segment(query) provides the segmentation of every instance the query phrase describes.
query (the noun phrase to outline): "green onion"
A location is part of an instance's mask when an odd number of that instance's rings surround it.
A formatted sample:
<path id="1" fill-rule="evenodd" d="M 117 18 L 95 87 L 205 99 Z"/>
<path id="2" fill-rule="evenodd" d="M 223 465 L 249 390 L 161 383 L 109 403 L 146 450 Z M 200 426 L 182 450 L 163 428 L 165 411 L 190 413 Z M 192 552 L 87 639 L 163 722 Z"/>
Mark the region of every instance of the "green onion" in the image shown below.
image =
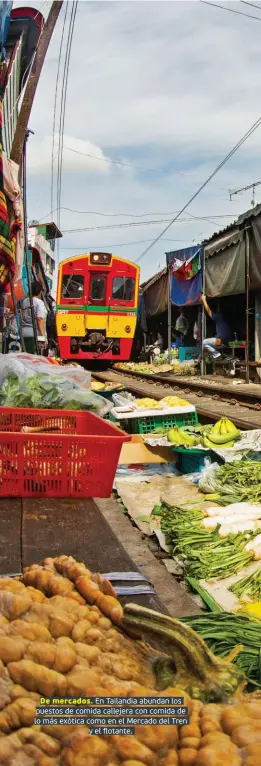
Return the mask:
<path id="1" fill-rule="evenodd" d="M 224 658 L 238 645 L 243 645 L 244 647 L 241 653 L 234 658 L 233 662 L 240 667 L 245 674 L 251 687 L 256 687 L 261 688 L 260 645 L 261 647 L 261 623 L 253 622 L 247 617 L 223 612 L 219 614 L 206 613 L 199 616 L 182 618 L 181 621 L 188 625 L 200 635 L 214 654 Z"/>
<path id="2" fill-rule="evenodd" d="M 261 600 L 261 567 L 254 572 L 238 581 L 228 589 L 239 598 L 241 598 L 244 596 L 249 596 L 249 597 L 257 600 Z"/>
<path id="3" fill-rule="evenodd" d="M 249 540 L 249 535 L 241 533 L 233 534 L 224 539 L 219 537 L 219 527 L 212 531 L 205 530 L 202 525 L 203 515 L 201 511 L 194 509 L 186 510 L 163 503 L 161 509 L 161 529 L 172 552 L 183 560 L 186 574 L 197 579 L 223 578 L 237 573 L 253 559 L 253 553 L 245 550 L 246 541 Z"/>

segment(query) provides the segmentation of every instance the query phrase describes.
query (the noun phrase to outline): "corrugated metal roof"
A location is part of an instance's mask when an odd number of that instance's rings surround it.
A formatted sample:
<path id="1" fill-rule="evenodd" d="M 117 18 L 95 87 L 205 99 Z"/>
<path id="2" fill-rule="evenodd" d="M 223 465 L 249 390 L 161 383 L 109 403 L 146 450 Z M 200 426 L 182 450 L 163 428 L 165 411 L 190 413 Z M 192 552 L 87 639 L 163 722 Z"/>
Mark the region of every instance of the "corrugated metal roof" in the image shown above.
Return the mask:
<path id="1" fill-rule="evenodd" d="M 224 233 L 213 241 L 205 247 L 205 257 L 210 257 L 215 254 L 241 241 L 242 241 L 244 234 L 243 230 L 238 228 L 228 232 Z"/>
<path id="2" fill-rule="evenodd" d="M 235 227 L 240 228 L 245 222 L 253 217 L 255 217 L 261 213 L 261 204 L 259 204 L 242 214 L 236 219 L 226 227 L 212 234 L 210 238 L 204 242 L 205 248 L 215 239 L 220 236 L 225 234 L 225 232 L 228 232 L 235 228 Z"/>

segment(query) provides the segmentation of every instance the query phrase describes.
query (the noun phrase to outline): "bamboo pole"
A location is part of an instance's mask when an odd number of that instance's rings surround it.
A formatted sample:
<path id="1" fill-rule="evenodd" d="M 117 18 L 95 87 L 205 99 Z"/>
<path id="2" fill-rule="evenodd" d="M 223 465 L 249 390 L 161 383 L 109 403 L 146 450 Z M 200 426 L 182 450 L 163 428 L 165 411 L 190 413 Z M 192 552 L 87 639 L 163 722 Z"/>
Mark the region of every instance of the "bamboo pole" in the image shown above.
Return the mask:
<path id="1" fill-rule="evenodd" d="M 63 4 L 63 0 L 54 0 L 51 7 L 49 14 L 40 37 L 33 64 L 31 71 L 28 78 L 19 114 L 10 156 L 13 161 L 20 165 L 28 124 L 37 87 L 43 65 L 50 42 L 59 14 Z"/>

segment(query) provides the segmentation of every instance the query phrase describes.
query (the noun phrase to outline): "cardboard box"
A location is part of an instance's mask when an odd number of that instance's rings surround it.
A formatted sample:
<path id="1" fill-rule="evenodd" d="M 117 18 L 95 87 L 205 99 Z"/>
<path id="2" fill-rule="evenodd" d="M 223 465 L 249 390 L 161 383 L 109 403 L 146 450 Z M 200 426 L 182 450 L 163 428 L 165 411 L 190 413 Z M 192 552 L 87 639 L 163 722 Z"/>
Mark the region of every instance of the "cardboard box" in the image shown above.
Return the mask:
<path id="1" fill-rule="evenodd" d="M 156 463 L 154 464 L 176 462 L 175 452 L 169 447 L 149 447 L 145 444 L 141 435 L 137 434 L 132 435 L 131 441 L 122 445 L 119 461 L 119 465 L 150 464 Z"/>

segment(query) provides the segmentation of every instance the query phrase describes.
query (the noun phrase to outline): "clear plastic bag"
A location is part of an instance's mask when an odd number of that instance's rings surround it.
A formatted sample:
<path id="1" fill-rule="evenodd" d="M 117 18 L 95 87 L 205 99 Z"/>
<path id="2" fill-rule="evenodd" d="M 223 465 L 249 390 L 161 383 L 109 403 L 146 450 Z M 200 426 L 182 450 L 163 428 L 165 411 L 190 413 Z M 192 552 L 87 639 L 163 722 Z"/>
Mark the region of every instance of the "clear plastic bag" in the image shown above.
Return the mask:
<path id="1" fill-rule="evenodd" d="M 75 388 L 69 392 L 63 391 L 63 408 L 72 409 L 76 409 L 78 404 L 80 409 L 85 409 L 93 412 L 101 417 L 106 417 L 113 408 L 112 402 L 93 392 L 78 388 Z"/>
<path id="2" fill-rule="evenodd" d="M 199 481 L 199 486 L 201 490 L 207 494 L 215 493 L 216 491 L 215 475 L 220 466 L 218 463 L 212 463 L 212 464 L 204 468 L 200 474 Z"/>
<path id="3" fill-rule="evenodd" d="M 122 392 L 122 393 L 113 394 L 112 396 L 112 400 L 114 404 L 116 407 L 120 407 L 124 406 L 129 403 L 133 403 L 135 401 L 135 397 L 134 397 L 130 394 L 127 391 L 126 393 Z"/>
<path id="4" fill-rule="evenodd" d="M 88 389 L 86 386 L 91 379 L 91 374 L 87 371 L 70 366 L 54 366 L 43 358 L 27 354 L 12 354 L 4 355 L 0 354 L 0 406 L 9 407 L 27 407 L 46 409 L 54 409 L 89 410 L 97 414 L 101 417 L 106 417 L 113 407 L 111 402 Z M 79 385 L 80 380 L 84 385 Z"/>
<path id="5" fill-rule="evenodd" d="M 72 365 L 67 365 L 63 366 L 54 364 L 45 357 L 17 352 L 19 353 L 0 354 L 0 386 L 8 374 L 16 374 L 24 379 L 38 373 L 48 376 L 53 375 L 61 376 L 74 384 L 89 391 L 91 387 L 91 373 L 80 366 L 76 367 Z"/>

